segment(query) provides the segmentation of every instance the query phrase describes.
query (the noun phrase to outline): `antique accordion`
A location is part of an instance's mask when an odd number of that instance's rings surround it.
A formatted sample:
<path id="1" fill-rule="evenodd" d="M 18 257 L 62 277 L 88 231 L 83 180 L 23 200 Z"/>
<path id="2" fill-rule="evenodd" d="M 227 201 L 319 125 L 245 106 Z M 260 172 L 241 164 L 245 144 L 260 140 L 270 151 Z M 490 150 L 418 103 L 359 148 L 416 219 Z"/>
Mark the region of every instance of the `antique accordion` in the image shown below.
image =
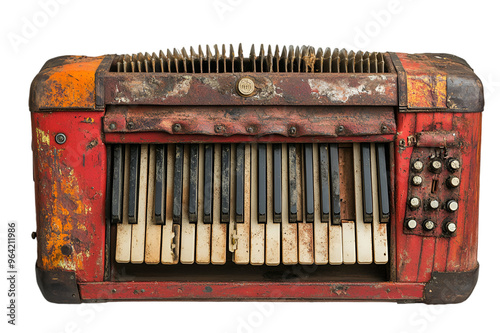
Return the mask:
<path id="1" fill-rule="evenodd" d="M 129 300 L 379 300 L 404 302 L 455 303 L 466 300 L 478 278 L 477 248 L 481 118 L 484 102 L 481 82 L 464 59 L 448 54 L 419 54 L 359 52 L 308 47 L 254 48 L 247 55 L 229 45 L 149 54 L 57 57 L 47 62 L 32 82 L 30 95 L 37 222 L 38 259 L 36 265 L 37 282 L 46 300 L 66 303 Z"/>

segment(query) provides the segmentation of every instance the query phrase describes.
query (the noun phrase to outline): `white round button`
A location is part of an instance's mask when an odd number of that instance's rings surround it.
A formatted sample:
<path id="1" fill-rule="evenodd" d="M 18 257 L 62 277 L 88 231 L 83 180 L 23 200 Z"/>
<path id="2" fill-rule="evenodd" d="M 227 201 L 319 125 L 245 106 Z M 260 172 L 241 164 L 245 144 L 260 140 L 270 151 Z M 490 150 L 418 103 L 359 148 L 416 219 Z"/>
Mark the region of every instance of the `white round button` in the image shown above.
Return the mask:
<path id="1" fill-rule="evenodd" d="M 458 202 L 454 200 L 449 200 L 447 203 L 447 207 L 448 211 L 453 212 L 457 211 L 458 209 Z"/>

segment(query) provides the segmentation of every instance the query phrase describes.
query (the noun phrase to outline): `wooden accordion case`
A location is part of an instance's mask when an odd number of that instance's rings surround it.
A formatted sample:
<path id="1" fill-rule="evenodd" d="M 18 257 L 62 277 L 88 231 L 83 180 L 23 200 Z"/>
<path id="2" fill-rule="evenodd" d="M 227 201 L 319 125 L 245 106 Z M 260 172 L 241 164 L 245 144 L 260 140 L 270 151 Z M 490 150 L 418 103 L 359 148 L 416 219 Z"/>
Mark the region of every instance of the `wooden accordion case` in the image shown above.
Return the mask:
<path id="1" fill-rule="evenodd" d="M 48 60 L 31 84 L 30 100 L 37 221 L 38 258 L 36 264 L 37 282 L 46 300 L 59 303 L 135 300 L 284 300 L 309 301 L 364 300 L 431 303 L 462 303 L 472 293 L 478 277 L 477 249 L 481 119 L 484 102 L 482 84 L 466 61 L 454 55 L 433 53 L 419 54 L 363 52 L 308 47 L 252 47 L 248 53 L 232 45 L 128 55 L 64 56 Z"/>

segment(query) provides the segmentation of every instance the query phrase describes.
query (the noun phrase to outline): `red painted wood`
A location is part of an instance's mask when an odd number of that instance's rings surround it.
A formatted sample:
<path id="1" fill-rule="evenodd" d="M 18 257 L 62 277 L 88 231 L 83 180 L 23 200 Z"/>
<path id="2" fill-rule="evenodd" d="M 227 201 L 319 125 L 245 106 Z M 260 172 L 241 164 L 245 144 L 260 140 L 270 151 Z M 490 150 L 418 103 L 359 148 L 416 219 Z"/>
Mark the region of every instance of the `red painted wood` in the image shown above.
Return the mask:
<path id="1" fill-rule="evenodd" d="M 390 282 L 366 283 L 341 283 L 283 282 L 103 282 L 99 283 L 79 283 L 81 300 L 90 301 L 95 299 L 116 300 L 234 300 L 317 300 L 422 300 L 425 284 L 419 283 L 394 283 Z"/>
<path id="2" fill-rule="evenodd" d="M 397 281 L 416 281 L 418 273 L 418 267 L 422 238 L 417 236 L 408 236 L 403 233 L 405 214 L 407 204 L 408 178 L 410 167 L 410 159 L 413 148 L 406 146 L 408 136 L 415 134 L 415 125 L 417 114 L 413 113 L 399 113 L 397 116 L 398 131 L 395 147 L 396 183 L 395 199 L 396 209 L 396 217 L 395 221 L 396 225 L 396 253 Z M 403 139 L 405 147 L 401 148 L 399 144 Z"/>
<path id="3" fill-rule="evenodd" d="M 59 269 L 76 272 L 77 281 L 102 281 L 104 269 L 105 227 L 106 149 L 101 137 L 102 112 L 61 112 L 52 113 L 32 113 L 35 193 L 37 215 L 38 265 L 43 270 Z M 65 143 L 59 144 L 54 141 L 57 133 L 64 133 L 67 139 Z"/>

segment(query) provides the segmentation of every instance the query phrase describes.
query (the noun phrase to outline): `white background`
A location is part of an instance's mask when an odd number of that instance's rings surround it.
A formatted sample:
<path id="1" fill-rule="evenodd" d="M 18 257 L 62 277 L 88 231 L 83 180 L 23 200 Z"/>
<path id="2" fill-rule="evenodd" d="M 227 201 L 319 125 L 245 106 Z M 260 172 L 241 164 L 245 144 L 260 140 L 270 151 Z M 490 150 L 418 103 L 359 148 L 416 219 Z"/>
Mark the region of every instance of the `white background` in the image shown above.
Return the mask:
<path id="1" fill-rule="evenodd" d="M 495 1 L 429 1 L 425 0 L 331 1 L 260 1 L 242 0 L 170 1 L 24 0 L 3 3 L 0 11 L 1 37 L 0 104 L 1 108 L 0 193 L 0 331 L 75 332 L 196 332 L 275 332 L 294 331 L 317 332 L 333 331 L 396 332 L 469 332 L 490 326 L 490 331 L 498 331 L 499 267 L 499 171 L 498 150 L 500 73 L 499 69 L 498 12 Z M 461 304 L 448 306 L 400 305 L 389 303 L 262 303 L 258 303 L 159 302 L 58 305 L 46 302 L 37 288 L 35 278 L 36 242 L 29 237 L 35 229 L 34 193 L 33 189 L 30 120 L 28 97 L 30 83 L 47 59 L 62 55 L 96 55 L 118 53 L 152 52 L 168 48 L 243 42 L 245 54 L 249 52 L 251 44 L 310 45 L 317 47 L 342 47 L 372 51 L 394 51 L 410 53 L 439 52 L 455 54 L 466 59 L 483 81 L 486 101 L 483 122 L 479 248 L 480 276 L 478 284 L 470 299 Z M 6 222 L 18 221 L 18 315 L 16 328 L 7 324 L 7 282 Z"/>

